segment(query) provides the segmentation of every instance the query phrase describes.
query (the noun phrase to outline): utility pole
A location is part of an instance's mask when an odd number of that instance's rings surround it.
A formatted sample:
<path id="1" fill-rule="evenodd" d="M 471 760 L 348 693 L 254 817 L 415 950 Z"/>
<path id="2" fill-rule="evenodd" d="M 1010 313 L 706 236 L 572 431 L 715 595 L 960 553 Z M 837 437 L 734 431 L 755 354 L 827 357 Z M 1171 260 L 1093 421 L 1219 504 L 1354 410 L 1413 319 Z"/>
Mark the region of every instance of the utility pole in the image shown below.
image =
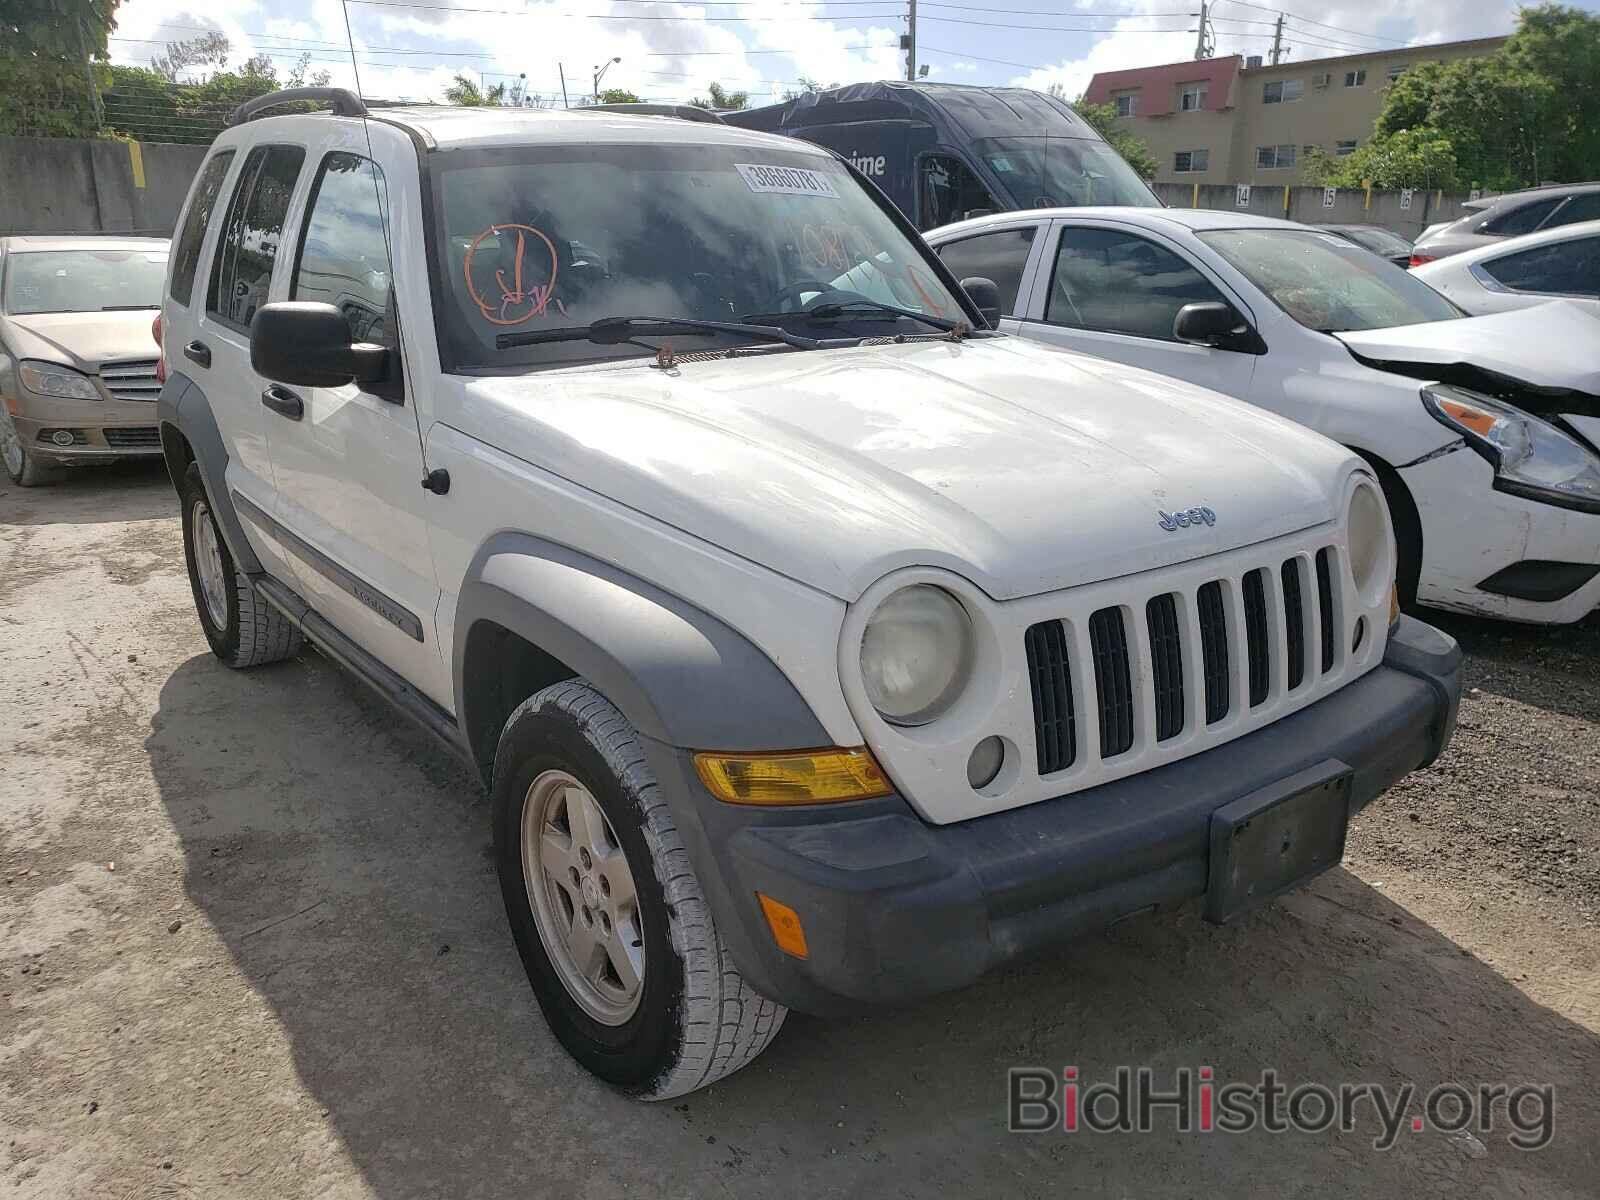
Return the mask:
<path id="1" fill-rule="evenodd" d="M 917 0 L 908 0 L 908 34 L 903 43 L 907 51 L 906 70 L 906 80 L 915 82 L 917 75 L 917 54 L 916 47 L 917 25 Z"/>
<path id="2" fill-rule="evenodd" d="M 1200 9 L 1198 15 L 1197 40 L 1194 58 L 1199 61 L 1210 57 L 1214 48 L 1208 39 L 1209 27 L 1209 3 L 1205 0 L 1201 0 Z"/>
<path id="3" fill-rule="evenodd" d="M 1281 11 L 1277 18 L 1273 40 L 1273 44 L 1270 56 L 1272 65 L 1278 65 L 1283 52 L 1282 39 L 1285 17 Z"/>
<path id="4" fill-rule="evenodd" d="M 561 87 L 563 99 L 563 108 L 566 109 L 570 108 L 564 74 L 564 65 L 558 61 L 558 73 L 560 77 Z"/>

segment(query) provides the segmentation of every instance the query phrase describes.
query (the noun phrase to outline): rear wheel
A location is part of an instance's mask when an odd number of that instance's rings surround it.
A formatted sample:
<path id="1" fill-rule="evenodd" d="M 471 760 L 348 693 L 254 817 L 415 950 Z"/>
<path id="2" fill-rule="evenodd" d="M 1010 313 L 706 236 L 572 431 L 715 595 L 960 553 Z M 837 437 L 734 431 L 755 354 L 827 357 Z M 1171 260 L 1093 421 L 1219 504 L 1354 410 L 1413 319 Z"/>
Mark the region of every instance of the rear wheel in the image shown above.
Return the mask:
<path id="1" fill-rule="evenodd" d="M 242 668 L 278 661 L 298 653 L 303 639 L 298 628 L 257 593 L 245 575 L 238 570 L 219 528 L 197 463 L 190 463 L 180 483 L 185 553 L 192 590 L 200 623 L 214 654 L 229 667 Z"/>
<path id="2" fill-rule="evenodd" d="M 787 1010 L 746 985 L 728 954 L 665 802 L 629 723 L 605 698 L 581 681 L 570 680 L 542 690 L 511 714 L 497 747 L 493 789 L 495 852 L 508 918 L 536 998 L 557 1040 L 586 1069 L 636 1098 L 658 1100 L 687 1093 L 737 1070 L 761 1053 L 780 1027 Z"/>

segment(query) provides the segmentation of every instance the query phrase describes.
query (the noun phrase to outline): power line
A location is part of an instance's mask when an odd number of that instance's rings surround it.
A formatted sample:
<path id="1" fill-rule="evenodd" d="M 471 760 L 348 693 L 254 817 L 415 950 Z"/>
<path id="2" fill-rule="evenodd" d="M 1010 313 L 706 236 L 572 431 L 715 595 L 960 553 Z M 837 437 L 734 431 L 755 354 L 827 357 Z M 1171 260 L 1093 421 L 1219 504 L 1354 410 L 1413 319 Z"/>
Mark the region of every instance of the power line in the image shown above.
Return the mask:
<path id="1" fill-rule="evenodd" d="M 1285 10 L 1270 8 L 1244 0 L 1218 0 L 1239 6 L 1276 15 L 1280 14 L 1295 20 L 1329 29 L 1352 36 L 1386 42 L 1398 46 L 1408 45 L 1403 39 L 1390 38 L 1384 35 L 1371 34 L 1303 17 Z"/>

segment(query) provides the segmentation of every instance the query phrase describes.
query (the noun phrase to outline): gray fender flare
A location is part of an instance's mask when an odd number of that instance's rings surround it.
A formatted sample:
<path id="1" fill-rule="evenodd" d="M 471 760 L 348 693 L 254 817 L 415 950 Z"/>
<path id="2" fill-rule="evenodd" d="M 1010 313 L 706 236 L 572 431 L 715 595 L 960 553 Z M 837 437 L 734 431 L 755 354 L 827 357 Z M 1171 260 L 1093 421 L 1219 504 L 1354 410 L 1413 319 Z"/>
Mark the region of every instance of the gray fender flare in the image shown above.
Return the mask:
<path id="1" fill-rule="evenodd" d="M 200 469 L 215 517 L 235 564 L 247 575 L 259 575 L 264 571 L 244 533 L 226 483 L 226 473 L 229 457 L 206 394 L 183 373 L 170 374 L 159 396 L 157 410 L 166 465 L 175 488 L 180 486 L 186 467 L 181 448 L 170 433 L 175 430 L 187 442 Z"/>
<path id="2" fill-rule="evenodd" d="M 501 533 L 488 540 L 475 555 L 459 595 L 454 630 L 454 689 L 459 719 L 479 764 L 491 757 L 500 729 L 486 730 L 473 717 L 495 702 L 490 689 L 467 677 L 468 647 L 474 628 L 487 621 L 516 634 L 588 681 L 618 707 L 641 735 L 669 746 L 737 751 L 813 748 L 832 743 L 816 716 L 775 662 L 740 634 L 706 612 L 622 570 L 559 544 L 522 534 Z"/>

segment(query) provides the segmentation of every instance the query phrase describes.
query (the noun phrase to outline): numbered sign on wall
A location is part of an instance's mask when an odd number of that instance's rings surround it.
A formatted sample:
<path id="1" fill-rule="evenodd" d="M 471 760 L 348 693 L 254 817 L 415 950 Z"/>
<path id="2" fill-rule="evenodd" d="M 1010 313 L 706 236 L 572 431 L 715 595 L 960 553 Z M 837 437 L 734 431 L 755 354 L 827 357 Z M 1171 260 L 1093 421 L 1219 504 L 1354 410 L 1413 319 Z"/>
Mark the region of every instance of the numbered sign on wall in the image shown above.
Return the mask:
<path id="1" fill-rule="evenodd" d="M 1403 211 L 1407 211 L 1411 208 L 1413 192 L 1413 189 L 1402 189 L 1400 193 L 1399 207 Z"/>
<path id="2" fill-rule="evenodd" d="M 1241 208 L 1248 208 L 1250 201 L 1251 186 L 1246 184 L 1236 185 L 1236 207 Z"/>
<path id="3" fill-rule="evenodd" d="M 1335 205 L 1337 192 L 1337 188 L 1333 187 L 1326 187 L 1323 194 L 1322 205 L 1325 209 L 1332 209 Z"/>

